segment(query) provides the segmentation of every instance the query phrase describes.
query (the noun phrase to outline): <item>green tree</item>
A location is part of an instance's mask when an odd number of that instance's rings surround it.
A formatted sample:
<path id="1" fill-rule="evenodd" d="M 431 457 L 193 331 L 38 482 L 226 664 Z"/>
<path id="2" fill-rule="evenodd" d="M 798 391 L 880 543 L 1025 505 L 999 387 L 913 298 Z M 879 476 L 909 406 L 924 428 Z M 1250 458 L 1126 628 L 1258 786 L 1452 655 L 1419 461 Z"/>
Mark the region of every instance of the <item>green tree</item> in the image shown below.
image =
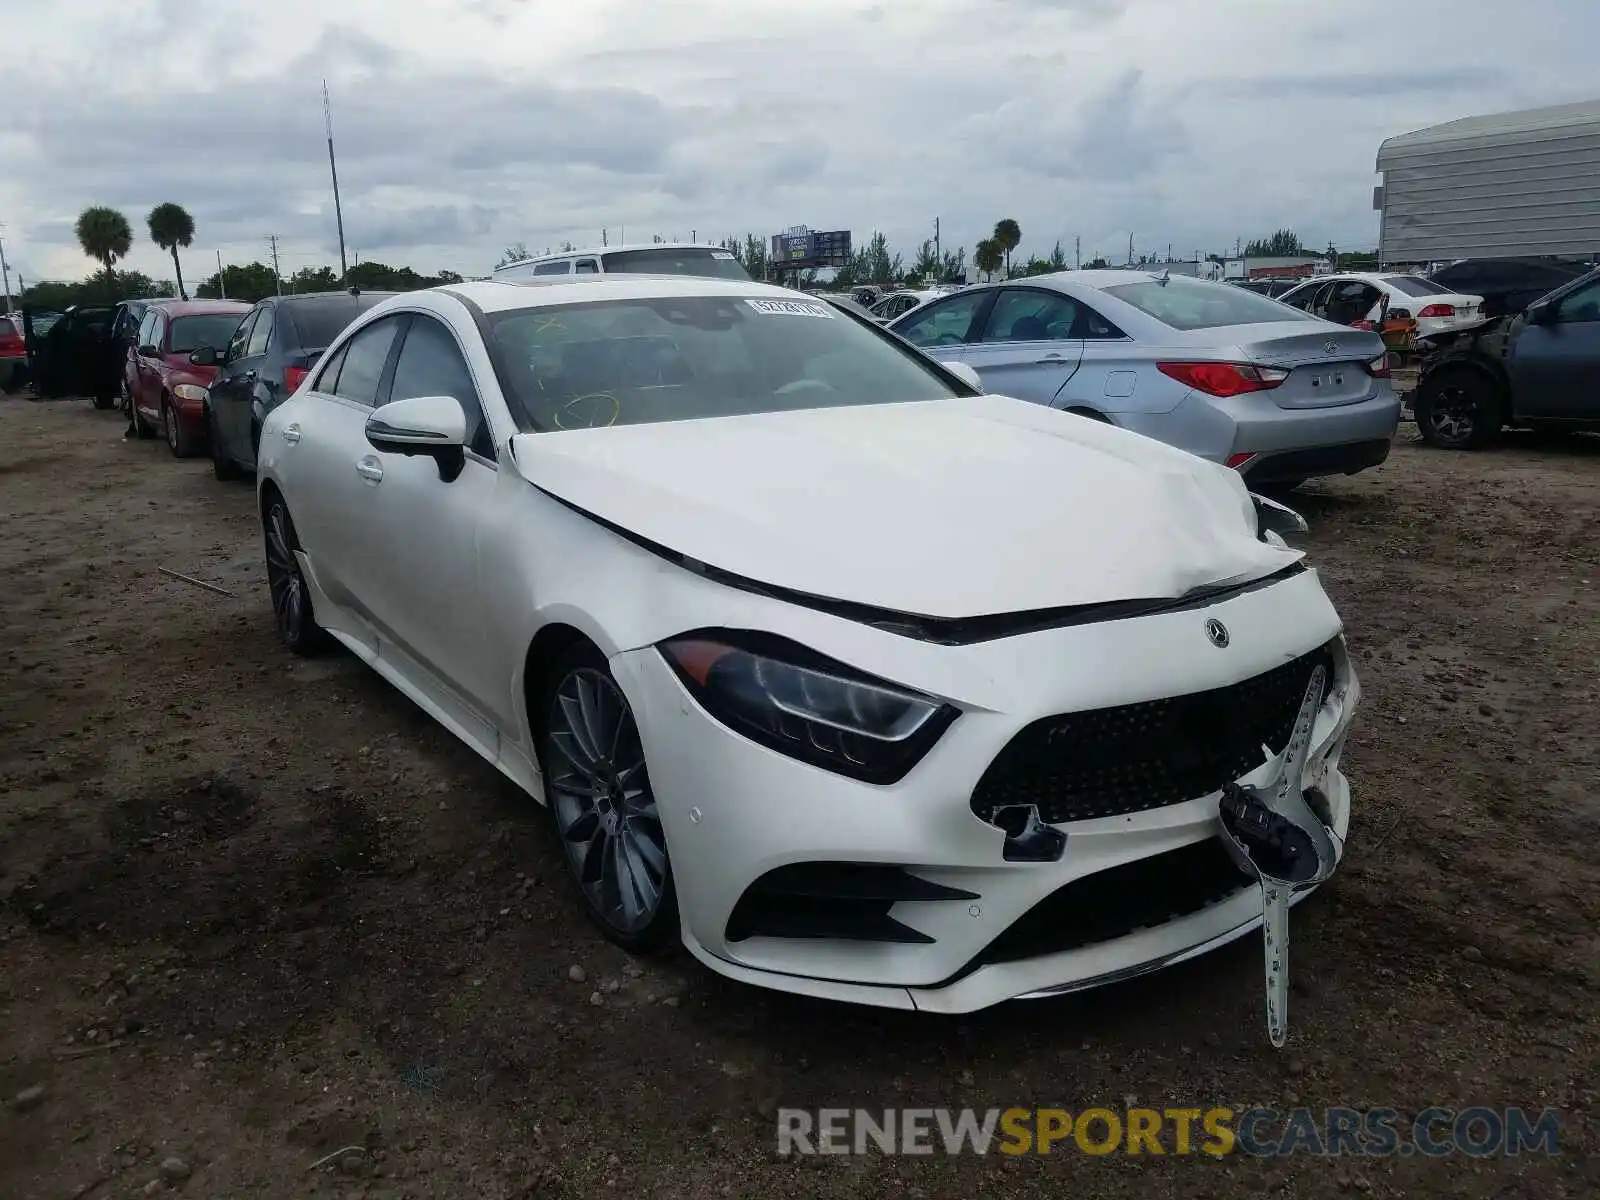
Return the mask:
<path id="1" fill-rule="evenodd" d="M 907 272 L 907 282 L 917 281 L 931 283 L 942 282 L 942 257 L 937 253 L 932 239 L 927 239 L 919 245 L 917 254 Z"/>
<path id="2" fill-rule="evenodd" d="M 1003 252 L 1006 274 L 1010 276 L 1011 255 L 1020 243 L 1022 234 L 1018 222 L 1011 218 L 1004 218 L 996 223 L 992 239 Z"/>
<path id="3" fill-rule="evenodd" d="M 940 273 L 940 281 L 946 283 L 965 282 L 966 272 L 966 247 L 960 247 L 953 251 L 943 251 Z"/>
<path id="4" fill-rule="evenodd" d="M 275 293 L 278 287 L 278 280 L 270 265 L 259 262 L 246 264 L 230 264 L 225 267 L 219 288 L 219 279 L 215 273 L 196 287 L 196 296 L 200 298 L 219 298 L 224 295 L 227 299 L 253 303 Z"/>
<path id="5" fill-rule="evenodd" d="M 974 248 L 973 261 L 975 268 L 989 277 L 1005 263 L 1005 250 L 995 238 L 980 240 Z"/>
<path id="6" fill-rule="evenodd" d="M 180 247 L 186 248 L 191 246 L 195 231 L 195 224 L 191 215 L 180 205 L 170 202 L 157 205 L 150 211 L 147 220 L 150 235 L 155 244 L 170 253 L 174 263 L 177 292 L 180 299 L 188 299 L 184 287 L 178 251 Z"/>
<path id="7" fill-rule="evenodd" d="M 1247 243 L 1243 252 L 1246 257 L 1279 257 L 1304 255 L 1306 251 L 1299 238 L 1292 230 L 1285 228 L 1276 231 L 1266 238 L 1253 240 Z"/>
<path id="8" fill-rule="evenodd" d="M 1058 239 L 1054 246 L 1048 261 L 1051 271 L 1060 271 L 1067 269 L 1067 259 L 1061 241 Z"/>
<path id="9" fill-rule="evenodd" d="M 519 242 L 504 249 L 502 256 L 495 265 L 496 269 L 534 256 L 524 242 Z"/>
<path id="10" fill-rule="evenodd" d="M 302 267 L 284 282 L 287 290 L 293 293 L 310 293 L 327 292 L 340 290 L 340 280 L 336 271 L 330 265 L 317 267 Z"/>
<path id="11" fill-rule="evenodd" d="M 1084 269 L 1105 269 L 1109 267 L 1108 261 L 1102 256 L 1097 255 L 1088 262 L 1084 264 Z"/>
<path id="12" fill-rule="evenodd" d="M 128 254 L 132 243 L 132 233 L 127 219 L 117 210 L 103 206 L 92 206 L 83 210 L 76 222 L 75 231 L 81 247 L 87 256 L 98 261 L 104 266 L 106 279 L 109 284 L 115 284 L 114 264 Z"/>

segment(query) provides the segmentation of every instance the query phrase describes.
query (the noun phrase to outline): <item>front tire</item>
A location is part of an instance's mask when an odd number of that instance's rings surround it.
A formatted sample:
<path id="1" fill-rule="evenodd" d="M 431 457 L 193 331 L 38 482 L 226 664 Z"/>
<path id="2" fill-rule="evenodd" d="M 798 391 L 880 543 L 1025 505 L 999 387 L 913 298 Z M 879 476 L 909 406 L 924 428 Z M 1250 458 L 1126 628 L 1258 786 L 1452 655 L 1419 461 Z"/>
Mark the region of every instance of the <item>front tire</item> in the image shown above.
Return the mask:
<path id="1" fill-rule="evenodd" d="M 169 399 L 164 398 L 161 409 L 165 439 L 170 450 L 174 457 L 181 458 L 193 457 L 196 452 L 195 440 L 183 426 L 174 406 Z"/>
<path id="2" fill-rule="evenodd" d="M 316 621 L 309 590 L 296 554 L 301 548 L 292 520 L 282 496 L 274 495 L 268 504 L 264 518 L 264 530 L 269 588 L 274 615 L 280 636 L 286 646 L 296 655 L 311 656 L 325 648 L 329 637 Z"/>
<path id="3" fill-rule="evenodd" d="M 657 949 L 677 933 L 678 917 L 674 882 L 663 827 L 649 778 L 637 724 L 625 697 L 599 651 L 584 643 L 565 653 L 548 674 L 536 712 L 540 723 L 539 746 L 547 803 L 565 861 L 591 919 L 609 940 L 635 954 Z"/>
<path id="4" fill-rule="evenodd" d="M 1453 369 L 1422 380 L 1413 400 L 1414 416 L 1422 439 L 1429 445 L 1445 449 L 1463 450 L 1481 448 L 1498 435 L 1504 423 L 1504 413 L 1499 387 L 1486 376 L 1473 370 Z"/>

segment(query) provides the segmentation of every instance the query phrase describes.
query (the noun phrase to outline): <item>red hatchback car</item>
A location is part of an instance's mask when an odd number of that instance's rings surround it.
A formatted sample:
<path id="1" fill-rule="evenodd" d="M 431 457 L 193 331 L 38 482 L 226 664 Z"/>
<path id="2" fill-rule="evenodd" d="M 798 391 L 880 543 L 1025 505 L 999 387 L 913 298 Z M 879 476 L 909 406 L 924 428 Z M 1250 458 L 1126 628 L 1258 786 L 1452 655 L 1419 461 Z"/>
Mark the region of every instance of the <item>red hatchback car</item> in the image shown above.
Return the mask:
<path id="1" fill-rule="evenodd" d="M 153 428 L 160 428 L 174 456 L 189 457 L 205 445 L 206 426 L 204 405 L 206 390 L 216 375 L 216 367 L 196 365 L 189 360 L 191 352 L 201 347 L 226 345 L 251 305 L 239 302 L 215 300 L 163 301 L 149 307 L 141 321 L 124 369 L 134 435 L 147 438 Z"/>

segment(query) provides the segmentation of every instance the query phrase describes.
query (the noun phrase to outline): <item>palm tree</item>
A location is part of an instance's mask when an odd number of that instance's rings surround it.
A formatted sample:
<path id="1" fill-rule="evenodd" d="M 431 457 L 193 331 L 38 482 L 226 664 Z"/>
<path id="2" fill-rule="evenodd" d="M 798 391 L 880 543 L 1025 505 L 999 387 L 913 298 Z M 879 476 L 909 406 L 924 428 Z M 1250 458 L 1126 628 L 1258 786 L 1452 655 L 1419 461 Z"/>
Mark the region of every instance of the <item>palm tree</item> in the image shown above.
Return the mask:
<path id="1" fill-rule="evenodd" d="M 132 235 L 128 220 L 119 212 L 106 206 L 91 206 L 81 212 L 75 227 L 76 235 L 85 254 L 103 264 L 108 281 L 115 285 L 114 263 L 127 255 L 131 247 Z"/>
<path id="2" fill-rule="evenodd" d="M 979 241 L 974 248 L 973 261 L 975 267 L 989 276 L 1001 266 L 1004 260 L 1004 251 L 998 240 L 992 238 Z"/>
<path id="3" fill-rule="evenodd" d="M 1011 218 L 1004 218 L 997 222 L 994 230 L 993 239 L 1003 252 L 1006 275 L 1010 276 L 1011 253 L 1020 244 L 1021 232 L 1018 222 Z"/>
<path id="4" fill-rule="evenodd" d="M 147 222 L 151 238 L 158 246 L 171 254 L 174 263 L 178 294 L 181 299 L 186 299 L 178 252 L 180 246 L 186 248 L 191 245 L 195 230 L 195 224 L 192 217 L 182 206 L 175 203 L 168 202 L 157 205 L 148 215 Z"/>

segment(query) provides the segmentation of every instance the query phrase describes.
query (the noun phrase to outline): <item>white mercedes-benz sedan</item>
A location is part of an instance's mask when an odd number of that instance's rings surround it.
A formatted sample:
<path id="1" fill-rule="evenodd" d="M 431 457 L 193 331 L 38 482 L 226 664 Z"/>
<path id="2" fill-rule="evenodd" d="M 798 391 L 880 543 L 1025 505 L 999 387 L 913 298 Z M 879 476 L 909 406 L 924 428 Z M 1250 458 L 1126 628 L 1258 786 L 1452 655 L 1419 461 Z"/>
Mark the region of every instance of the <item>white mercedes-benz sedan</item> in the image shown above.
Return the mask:
<path id="1" fill-rule="evenodd" d="M 603 276 L 545 284 L 469 283 L 395 296 L 358 317 L 262 428 L 258 488 L 272 600 L 282 638 L 298 653 L 335 638 L 547 807 L 578 893 L 607 937 L 638 952 L 677 936 L 711 969 L 763 986 L 872 1004 L 950 1012 L 1100 984 L 1188 958 L 1263 926 L 1263 897 L 1303 895 L 1337 863 L 1351 803 L 1339 760 L 1358 695 L 1337 616 L 1315 573 L 1278 533 L 1287 511 L 1251 495 L 1234 472 L 1133 433 L 992 394 L 868 321 L 790 290 L 723 279 Z M 1276 918 L 1266 903 L 1270 993 Z"/>

